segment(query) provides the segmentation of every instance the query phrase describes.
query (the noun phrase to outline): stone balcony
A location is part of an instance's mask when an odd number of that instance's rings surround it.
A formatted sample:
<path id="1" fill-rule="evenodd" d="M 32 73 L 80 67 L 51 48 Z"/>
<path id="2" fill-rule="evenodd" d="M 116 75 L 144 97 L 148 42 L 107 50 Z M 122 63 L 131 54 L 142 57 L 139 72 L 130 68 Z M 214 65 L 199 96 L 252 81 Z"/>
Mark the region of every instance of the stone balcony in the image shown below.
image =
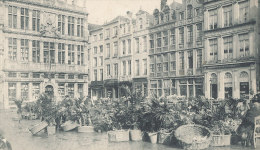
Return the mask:
<path id="1" fill-rule="evenodd" d="M 79 66 L 81 65 L 77 65 L 59 64 L 51 64 L 41 63 L 25 62 L 27 63 L 11 61 L 7 61 L 4 63 L 3 70 L 6 71 L 14 71 L 31 72 L 53 72 L 72 73 L 87 74 L 87 66 L 85 65 Z"/>

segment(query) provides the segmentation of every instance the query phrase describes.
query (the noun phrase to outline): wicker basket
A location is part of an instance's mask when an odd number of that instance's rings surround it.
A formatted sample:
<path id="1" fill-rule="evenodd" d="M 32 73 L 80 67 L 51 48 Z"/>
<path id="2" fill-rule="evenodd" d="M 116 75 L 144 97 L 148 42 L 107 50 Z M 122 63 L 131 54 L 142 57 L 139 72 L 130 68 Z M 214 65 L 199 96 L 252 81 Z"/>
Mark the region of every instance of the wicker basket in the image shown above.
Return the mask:
<path id="1" fill-rule="evenodd" d="M 229 135 L 214 135 L 213 133 L 212 137 L 211 146 L 229 146 L 231 142 L 231 134 Z"/>
<path id="2" fill-rule="evenodd" d="M 34 135 L 36 134 L 48 126 L 48 123 L 44 121 L 34 126 L 34 127 L 28 130 Z"/>
<path id="3" fill-rule="evenodd" d="M 205 127 L 198 125 L 184 125 L 177 128 L 177 129 L 174 134 L 175 134 L 176 139 L 178 140 L 181 146 L 185 149 L 205 149 L 209 147 L 211 141 L 211 137 L 212 135 L 210 131 L 210 130 Z"/>
<path id="4" fill-rule="evenodd" d="M 161 144 L 170 145 L 171 141 L 172 133 L 163 131 L 162 131 L 158 133 L 158 143 Z"/>
<path id="5" fill-rule="evenodd" d="M 108 138 L 109 142 L 120 142 L 129 141 L 129 130 L 118 130 L 114 131 L 109 131 L 108 134 Z"/>

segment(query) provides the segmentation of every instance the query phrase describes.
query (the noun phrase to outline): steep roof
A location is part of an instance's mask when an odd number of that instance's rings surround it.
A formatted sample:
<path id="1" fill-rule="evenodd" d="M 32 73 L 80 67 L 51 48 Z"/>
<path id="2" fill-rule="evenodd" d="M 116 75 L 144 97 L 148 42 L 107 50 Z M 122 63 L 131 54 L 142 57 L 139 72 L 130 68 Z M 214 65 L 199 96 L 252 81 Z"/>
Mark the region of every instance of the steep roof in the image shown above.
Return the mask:
<path id="1" fill-rule="evenodd" d="M 88 30 L 90 31 L 95 30 L 103 27 L 101 25 L 93 24 L 89 23 L 88 26 Z"/>

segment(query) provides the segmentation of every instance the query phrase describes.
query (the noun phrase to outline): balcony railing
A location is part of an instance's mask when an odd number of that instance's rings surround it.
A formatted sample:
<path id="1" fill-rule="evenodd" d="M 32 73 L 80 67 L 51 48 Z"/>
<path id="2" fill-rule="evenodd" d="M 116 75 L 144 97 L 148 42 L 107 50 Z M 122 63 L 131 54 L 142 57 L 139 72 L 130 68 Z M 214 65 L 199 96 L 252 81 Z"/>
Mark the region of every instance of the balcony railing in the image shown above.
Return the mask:
<path id="1" fill-rule="evenodd" d="M 37 72 L 57 72 L 72 73 L 76 73 L 74 72 L 81 73 L 87 73 L 87 69 L 86 65 L 77 65 L 59 64 L 54 64 L 38 63 L 26 62 L 28 63 L 20 62 L 7 61 L 3 64 L 6 64 L 3 66 L 3 70 L 10 71 L 20 71 Z"/>

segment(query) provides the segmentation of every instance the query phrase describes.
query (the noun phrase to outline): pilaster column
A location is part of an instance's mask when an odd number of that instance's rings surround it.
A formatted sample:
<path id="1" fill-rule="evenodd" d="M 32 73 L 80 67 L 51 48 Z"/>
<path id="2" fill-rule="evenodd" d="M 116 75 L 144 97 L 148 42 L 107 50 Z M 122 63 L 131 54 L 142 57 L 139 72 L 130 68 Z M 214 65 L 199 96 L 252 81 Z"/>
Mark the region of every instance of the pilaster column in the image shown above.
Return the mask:
<path id="1" fill-rule="evenodd" d="M 54 43 L 55 53 L 55 64 L 58 64 L 58 44 L 60 43 L 56 42 Z"/>
<path id="2" fill-rule="evenodd" d="M 3 105 L 5 109 L 8 109 L 9 103 L 8 95 L 8 91 L 9 85 L 8 87 L 8 82 L 5 82 L 3 83 L 5 88 L 3 88 Z M 16 86 L 17 88 L 17 85 Z"/>
<path id="3" fill-rule="evenodd" d="M 29 56 L 29 60 L 27 61 L 32 62 L 32 40 L 27 41 L 29 42 L 29 50 L 28 54 Z"/>
<path id="4" fill-rule="evenodd" d="M 239 22 L 239 6 L 237 2 L 236 1 L 233 5 L 233 18 L 232 16 L 233 20 L 233 24 L 238 24 Z"/>
<path id="5" fill-rule="evenodd" d="M 256 51 L 257 51 L 255 47 L 255 45 L 258 45 L 258 42 L 255 42 L 256 37 L 255 39 L 255 33 L 253 32 L 249 32 L 249 56 L 256 56 L 257 55 Z"/>
<path id="6" fill-rule="evenodd" d="M 21 8 L 17 7 L 17 29 L 21 29 Z M 24 23 L 25 23 L 25 22 L 24 21 Z"/>
<path id="7" fill-rule="evenodd" d="M 65 47 L 65 65 L 69 64 L 68 63 L 68 44 L 66 42 Z"/>
<path id="8" fill-rule="evenodd" d="M 32 18 L 32 10 L 29 9 L 29 21 L 30 19 L 29 24 L 29 31 L 33 30 L 32 29 L 32 20 L 31 22 Z"/>
<path id="9" fill-rule="evenodd" d="M 223 7 L 221 6 L 220 5 L 217 11 L 218 11 L 218 21 L 217 19 L 218 23 L 218 28 L 221 27 L 222 28 L 224 26 L 223 21 L 224 23 L 223 18 Z"/>
<path id="10" fill-rule="evenodd" d="M 17 62 L 20 62 L 21 60 L 21 39 L 18 39 L 17 37 Z"/>
<path id="11" fill-rule="evenodd" d="M 176 85 L 177 93 L 176 93 L 179 97 L 180 95 L 180 87 L 179 80 L 176 80 Z"/>
<path id="12" fill-rule="evenodd" d="M 204 12 L 204 29 L 207 30 L 208 30 L 208 24 L 209 14 L 208 10 L 205 9 Z"/>
<path id="13" fill-rule="evenodd" d="M 78 83 L 74 83 L 74 97 L 77 98 L 79 97 L 78 88 Z"/>
<path id="14" fill-rule="evenodd" d="M 240 86 L 239 82 L 240 84 L 239 79 L 239 72 L 236 71 L 238 70 L 233 70 L 232 75 L 233 82 L 232 80 L 233 87 L 233 91 L 232 95 L 233 93 L 233 98 L 239 98 L 240 96 L 240 91 L 239 84 Z"/>
<path id="15" fill-rule="evenodd" d="M 238 55 L 237 53 L 239 49 L 239 44 L 236 44 L 240 42 L 238 40 L 238 35 L 236 34 L 234 35 L 233 36 L 233 58 L 236 59 Z"/>
<path id="16" fill-rule="evenodd" d="M 222 61 L 224 57 L 224 52 L 223 41 L 223 37 L 221 36 L 222 37 L 218 37 L 217 42 L 218 40 L 217 46 L 218 44 L 218 60 Z"/>
<path id="17" fill-rule="evenodd" d="M 205 62 L 210 60 L 209 47 L 209 41 L 206 37 L 205 42 L 205 47 L 203 53 L 203 59 L 202 57 L 203 61 L 201 62 Z"/>
<path id="18" fill-rule="evenodd" d="M 218 79 L 217 84 L 218 82 L 218 98 L 224 98 L 224 72 L 222 72 L 218 71 L 217 73 Z"/>
<path id="19" fill-rule="evenodd" d="M 43 57 L 44 53 L 43 54 L 43 49 L 44 45 L 43 47 L 44 44 L 41 40 L 40 42 L 40 63 L 43 63 L 44 61 Z"/>

